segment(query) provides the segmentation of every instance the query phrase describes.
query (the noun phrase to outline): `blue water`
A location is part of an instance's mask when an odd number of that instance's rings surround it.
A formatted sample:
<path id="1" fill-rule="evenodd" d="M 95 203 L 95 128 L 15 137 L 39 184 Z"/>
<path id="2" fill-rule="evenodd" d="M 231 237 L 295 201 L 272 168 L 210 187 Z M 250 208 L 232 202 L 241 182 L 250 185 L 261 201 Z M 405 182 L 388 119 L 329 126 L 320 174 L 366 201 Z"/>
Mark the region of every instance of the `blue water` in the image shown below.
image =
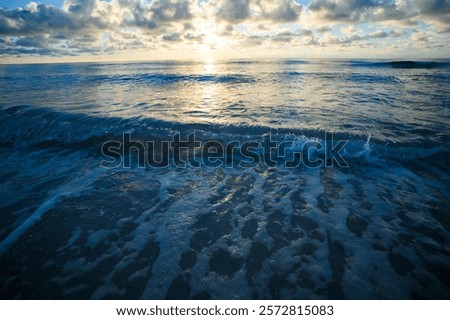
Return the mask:
<path id="1" fill-rule="evenodd" d="M 0 297 L 11 298 L 229 299 L 324 299 L 328 298 L 373 299 L 450 298 L 450 94 L 450 65 L 448 61 L 418 62 L 402 61 L 246 60 L 234 61 L 4 65 L 0 69 Z M 228 142 L 260 141 L 269 134 L 277 142 L 288 142 L 293 150 L 306 141 L 323 142 L 325 132 L 333 132 L 336 138 L 348 141 L 342 155 L 349 167 L 284 168 L 263 163 L 248 168 L 233 166 L 179 168 L 172 164 L 165 168 L 139 168 L 138 161 L 129 168 L 103 168 L 102 146 L 106 141 L 122 139 L 123 133 L 129 133 L 138 141 L 165 141 L 178 133 L 184 137 L 194 132 L 201 141 L 214 140 Z"/>

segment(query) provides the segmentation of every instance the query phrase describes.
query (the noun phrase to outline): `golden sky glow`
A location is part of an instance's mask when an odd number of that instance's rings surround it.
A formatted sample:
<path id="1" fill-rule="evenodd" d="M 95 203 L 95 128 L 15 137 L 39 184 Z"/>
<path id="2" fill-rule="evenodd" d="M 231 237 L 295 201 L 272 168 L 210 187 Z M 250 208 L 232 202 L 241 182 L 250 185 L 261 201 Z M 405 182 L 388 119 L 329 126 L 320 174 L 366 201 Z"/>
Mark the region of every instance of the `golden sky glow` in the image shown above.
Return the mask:
<path id="1" fill-rule="evenodd" d="M 43 1 L 39 3 L 24 1 L 0 1 L 0 56 L 0 62 L 36 61 L 149 60 L 174 59 L 235 58 L 285 57 L 306 58 L 447 58 L 450 51 L 450 0 L 275 0 L 122 0 L 64 0 Z"/>

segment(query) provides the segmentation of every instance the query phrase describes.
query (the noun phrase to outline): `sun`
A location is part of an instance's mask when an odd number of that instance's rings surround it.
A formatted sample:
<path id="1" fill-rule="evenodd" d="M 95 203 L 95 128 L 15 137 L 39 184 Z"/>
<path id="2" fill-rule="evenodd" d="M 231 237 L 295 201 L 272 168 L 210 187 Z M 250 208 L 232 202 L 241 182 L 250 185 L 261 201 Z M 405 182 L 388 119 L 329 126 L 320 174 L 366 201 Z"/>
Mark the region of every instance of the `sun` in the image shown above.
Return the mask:
<path id="1" fill-rule="evenodd" d="M 227 38 L 220 35 L 220 30 L 219 32 L 218 25 L 213 21 L 206 20 L 200 22 L 199 29 L 200 32 L 203 36 L 203 41 L 200 47 L 200 51 L 207 51 L 222 50 L 227 49 L 229 42 Z"/>

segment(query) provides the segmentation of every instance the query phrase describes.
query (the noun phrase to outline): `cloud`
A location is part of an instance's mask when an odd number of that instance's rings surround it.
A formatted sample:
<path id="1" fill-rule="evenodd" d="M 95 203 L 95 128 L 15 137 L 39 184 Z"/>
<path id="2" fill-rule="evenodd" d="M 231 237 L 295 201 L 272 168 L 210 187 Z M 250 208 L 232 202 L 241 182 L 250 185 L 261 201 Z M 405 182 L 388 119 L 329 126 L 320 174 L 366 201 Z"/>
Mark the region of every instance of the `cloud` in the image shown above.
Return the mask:
<path id="1" fill-rule="evenodd" d="M 437 16 L 446 15 L 450 13 L 450 1 L 448 0 L 415 0 L 416 4 L 420 10 L 420 12 L 426 15 L 432 15 Z"/>
<path id="2" fill-rule="evenodd" d="M 181 36 L 181 34 L 177 32 L 174 33 L 161 36 L 163 40 L 170 42 L 178 42 L 182 41 Z"/>
<path id="3" fill-rule="evenodd" d="M 436 25 L 440 32 L 446 33 L 450 32 L 450 0 L 415 0 L 416 4 L 419 9 L 420 13 L 424 20 L 427 20 Z"/>
<path id="4" fill-rule="evenodd" d="M 177 34 L 177 30 L 190 23 L 193 17 L 191 8 L 194 1 L 182 0 L 155 0 L 150 2 L 138 0 L 113 0 L 109 1 L 99 0 L 66 0 L 61 8 L 31 2 L 24 8 L 18 8 L 9 10 L 0 8 L 0 36 L 15 37 L 15 41 L 9 42 L 7 47 L 4 43 L 0 48 L 0 54 L 6 55 L 12 52 L 20 53 L 62 55 L 65 51 L 68 55 L 97 52 L 102 53 L 109 51 L 125 49 L 131 45 L 141 44 L 145 48 L 145 41 L 152 42 L 160 36 L 162 40 L 173 42 L 182 38 Z M 134 39 L 129 37 L 130 30 L 134 30 Z M 148 39 L 147 33 L 153 34 L 153 39 Z M 30 50 L 31 46 L 36 50 Z M 16 48 L 11 50 L 11 46 Z"/>
<path id="5" fill-rule="evenodd" d="M 262 0 L 256 2 L 260 10 L 259 16 L 263 19 L 275 22 L 291 22 L 296 21 L 299 19 L 302 9 L 303 8 L 294 1 L 287 0 L 271 1 L 260 1 Z"/>
<path id="6" fill-rule="evenodd" d="M 364 23 L 368 23 L 392 21 L 405 25 L 419 24 L 421 22 L 431 24 L 435 23 L 450 25 L 450 0 L 312 0 L 308 9 L 315 18 L 326 23 Z"/>
<path id="7" fill-rule="evenodd" d="M 449 45 L 448 36 L 450 32 L 450 0 L 310 0 L 310 4 L 294 0 L 80 0 L 65 0 L 62 6 L 58 8 L 40 3 L 31 2 L 23 8 L 7 9 L 0 8 L 0 56 L 27 55 L 65 56 L 92 55 L 139 51 L 146 52 L 163 48 L 174 50 L 230 50 L 255 48 L 255 50 L 281 48 L 290 52 L 301 52 L 300 48 L 334 46 L 344 48 L 355 46 L 387 46 L 393 43 L 398 43 L 408 48 L 415 45 L 423 49 L 427 43 L 436 47 L 440 44 Z"/>
<path id="8" fill-rule="evenodd" d="M 250 17 L 250 4 L 251 0 L 222 0 L 218 5 L 218 9 L 216 15 L 216 17 L 222 20 L 233 23 L 240 22 Z"/>
<path id="9" fill-rule="evenodd" d="M 358 46 L 359 47 L 373 47 L 378 46 L 379 42 L 393 44 L 399 41 L 405 40 L 409 33 L 402 29 L 394 30 L 385 30 L 381 29 L 370 32 L 363 32 L 363 30 L 359 29 L 352 25 L 351 25 L 340 28 L 341 36 L 334 34 L 330 31 L 326 31 L 322 34 L 317 33 L 317 39 L 312 39 L 323 47 L 335 46 L 340 47 Z"/>
<path id="10" fill-rule="evenodd" d="M 210 2 L 210 6 L 217 6 L 216 15 L 217 19 L 231 23 L 240 23 L 244 21 L 269 21 L 277 23 L 284 23 L 296 21 L 299 19 L 302 9 L 302 7 L 293 0 L 221 0 Z"/>
<path id="11" fill-rule="evenodd" d="M 309 7 L 309 9 L 311 12 L 319 14 L 324 20 L 333 21 L 349 21 L 353 22 L 359 20 L 364 12 L 371 7 L 375 6 L 375 2 L 371 0 L 360 1 L 356 0 L 345 1 L 337 0 L 313 0 Z"/>
<path id="12" fill-rule="evenodd" d="M 155 0 L 149 4 L 138 1 L 127 1 L 121 2 L 121 9 L 126 12 L 127 9 L 131 11 L 133 19 L 128 21 L 124 19 L 122 24 L 125 26 L 134 26 L 143 28 L 154 29 L 163 26 L 168 23 L 183 21 L 187 21 L 192 18 L 191 7 L 191 3 L 186 0 L 171 1 Z"/>
<path id="13" fill-rule="evenodd" d="M 172 23 L 182 21 L 187 21 L 192 18 L 191 7 L 191 2 L 186 0 L 172 0 L 168 1 L 158 0 L 147 2 L 136 0 L 114 0 L 110 1 L 90 0 L 66 0 L 62 9 L 32 2 L 25 9 L 19 8 L 11 10 L 0 9 L 0 34 L 15 35 L 24 35 L 60 32 L 69 30 L 73 32 L 90 30 L 99 31 L 107 29 L 130 28 L 156 29 L 166 27 Z"/>
<path id="14" fill-rule="evenodd" d="M 409 4 L 410 0 L 402 0 L 398 1 L 388 0 L 312 0 L 309 10 L 318 17 L 329 22 L 369 22 L 393 20 L 403 20 L 408 19 L 415 14 L 410 10 L 411 6 Z"/>
<path id="15" fill-rule="evenodd" d="M 12 10 L 0 9 L 0 34 L 7 35 L 22 35 L 39 34 L 58 31 L 65 31 L 69 30 L 76 31 L 87 27 L 85 23 L 82 19 L 78 19 L 75 15 L 50 6 L 48 6 L 41 4 L 35 4 L 31 6 L 32 10 L 26 9 L 18 9 Z"/>

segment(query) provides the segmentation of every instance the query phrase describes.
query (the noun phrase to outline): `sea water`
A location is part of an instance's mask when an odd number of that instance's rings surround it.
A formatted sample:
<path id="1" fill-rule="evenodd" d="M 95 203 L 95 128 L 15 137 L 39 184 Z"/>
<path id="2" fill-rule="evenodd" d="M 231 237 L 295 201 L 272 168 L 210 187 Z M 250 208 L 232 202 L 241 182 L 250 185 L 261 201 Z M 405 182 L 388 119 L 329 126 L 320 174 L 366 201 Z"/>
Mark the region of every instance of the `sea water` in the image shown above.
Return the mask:
<path id="1" fill-rule="evenodd" d="M 450 298 L 450 62 L 283 60 L 253 60 L 211 61 L 2 65 L 0 69 L 0 292 L 1 298 L 126 299 L 322 299 L 326 298 L 371 299 Z M 101 148 L 107 141 L 122 141 L 125 133 L 138 142 L 160 142 L 195 134 L 202 143 L 212 140 L 225 144 L 232 142 L 261 141 L 268 135 L 277 143 L 287 143 L 291 151 L 308 142 L 323 144 L 327 131 L 346 144 L 339 153 L 347 165 L 320 163 L 316 166 L 285 167 L 282 163 L 274 166 L 261 161 L 250 166 L 223 163 L 216 166 L 179 166 L 172 162 L 163 167 L 142 166 L 136 152 L 130 166 L 101 166 L 107 158 Z"/>

